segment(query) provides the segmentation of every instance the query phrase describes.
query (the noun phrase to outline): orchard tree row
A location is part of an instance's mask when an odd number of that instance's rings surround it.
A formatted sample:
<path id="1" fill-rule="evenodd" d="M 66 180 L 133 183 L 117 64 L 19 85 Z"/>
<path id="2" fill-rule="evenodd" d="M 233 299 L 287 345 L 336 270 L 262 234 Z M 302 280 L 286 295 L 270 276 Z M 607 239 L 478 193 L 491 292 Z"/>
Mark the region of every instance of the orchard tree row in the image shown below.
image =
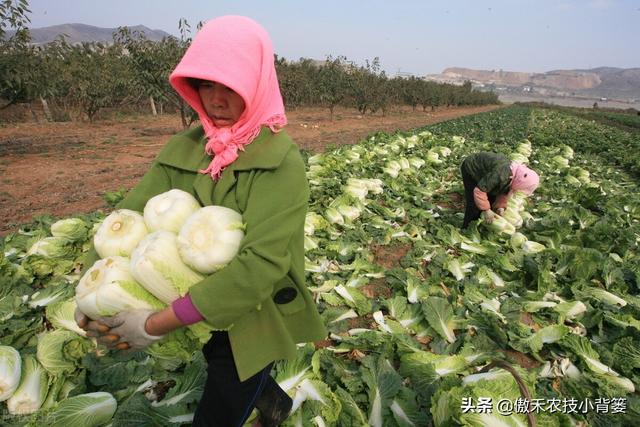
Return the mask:
<path id="1" fill-rule="evenodd" d="M 168 77 L 191 41 L 191 30 L 185 19 L 179 22 L 181 37 L 167 37 L 160 41 L 151 41 L 143 34 L 121 27 L 114 35 L 113 44 L 93 43 L 71 44 L 61 37 L 45 45 L 32 45 L 26 23 L 27 2 L 23 0 L 1 0 L 0 5 L 0 17 L 3 23 L 0 27 L 0 110 L 17 103 L 41 103 L 48 120 L 68 118 L 77 111 L 92 121 L 101 109 L 130 107 L 158 112 L 180 112 L 184 127 L 188 126 L 195 116 L 168 83 Z M 493 93 L 473 91 L 470 83 L 460 86 L 434 83 L 415 78 L 389 78 L 381 71 L 378 57 L 359 66 L 345 57 L 328 57 L 324 62 L 305 59 L 289 61 L 276 55 L 275 59 L 282 93 L 287 108 L 308 107 L 326 107 L 332 118 L 336 106 L 356 108 L 361 114 L 380 112 L 384 115 L 391 105 L 405 105 L 424 109 L 456 105 L 476 105 L 497 103 L 497 96 Z M 6 33 L 6 28 L 17 28 L 16 32 Z"/>

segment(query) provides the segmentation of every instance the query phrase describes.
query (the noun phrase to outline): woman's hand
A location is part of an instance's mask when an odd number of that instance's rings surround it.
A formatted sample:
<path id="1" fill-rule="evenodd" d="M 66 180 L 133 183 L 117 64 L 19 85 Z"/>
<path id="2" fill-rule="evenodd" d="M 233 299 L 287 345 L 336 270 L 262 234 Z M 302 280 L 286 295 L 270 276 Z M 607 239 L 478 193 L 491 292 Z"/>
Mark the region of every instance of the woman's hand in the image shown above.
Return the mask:
<path id="1" fill-rule="evenodd" d="M 86 330 L 87 326 L 89 322 L 89 319 L 77 306 L 74 312 L 74 318 L 79 327 L 85 330 Z"/>
<path id="2" fill-rule="evenodd" d="M 74 313 L 74 318 L 79 327 L 87 332 L 87 336 L 92 337 L 98 337 L 103 334 L 109 331 L 109 327 L 97 321 L 93 321 L 87 316 L 76 306 Z"/>
<path id="3" fill-rule="evenodd" d="M 106 326 L 108 329 L 100 334 L 98 341 L 110 348 L 116 348 L 126 350 L 140 350 L 145 348 L 157 341 L 163 338 L 163 334 L 157 335 L 151 335 L 148 331 L 146 327 L 147 322 L 156 312 L 152 310 L 139 309 L 122 312 L 110 317 L 105 317 L 98 319 L 98 322 Z"/>
<path id="4" fill-rule="evenodd" d="M 98 319 L 102 323 L 94 322 L 100 330 L 97 336 L 99 342 L 110 348 L 115 348 L 123 350 L 139 350 L 147 347 L 160 339 L 167 333 L 184 325 L 177 317 L 170 306 L 160 311 L 146 310 L 133 310 L 123 312 L 111 317 L 106 317 Z"/>
<path id="5" fill-rule="evenodd" d="M 496 215 L 491 209 L 484 211 L 484 222 L 487 224 L 491 224 L 494 220 Z"/>

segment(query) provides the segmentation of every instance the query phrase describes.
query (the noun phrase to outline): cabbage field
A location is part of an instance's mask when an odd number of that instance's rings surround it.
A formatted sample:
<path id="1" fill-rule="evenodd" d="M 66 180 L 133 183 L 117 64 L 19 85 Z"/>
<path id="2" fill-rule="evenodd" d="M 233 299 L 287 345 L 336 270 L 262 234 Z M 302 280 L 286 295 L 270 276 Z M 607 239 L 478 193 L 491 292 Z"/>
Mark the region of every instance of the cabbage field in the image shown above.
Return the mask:
<path id="1" fill-rule="evenodd" d="M 300 346 L 296 360 L 277 363 L 273 375 L 295 402 L 286 426 L 507 426 L 640 425 L 640 306 L 640 195 L 640 133 L 545 109 L 515 106 L 393 135 L 377 133 L 354 145 L 346 145 L 325 153 L 307 156 L 311 198 L 305 229 L 307 283 L 330 333 L 325 341 Z M 168 426 L 189 425 L 206 377 L 206 365 L 196 335 L 188 329 L 174 333 L 143 352 L 108 351 L 84 336 L 72 318 L 83 255 L 106 212 L 97 212 L 61 222 L 44 216 L 1 239 L 0 260 L 0 402 L 1 426 Z M 461 231 L 464 203 L 459 166 L 466 155 L 480 150 L 501 152 L 539 172 L 542 184 L 530 199 L 512 198 L 503 218 L 488 227 L 480 221 Z"/>

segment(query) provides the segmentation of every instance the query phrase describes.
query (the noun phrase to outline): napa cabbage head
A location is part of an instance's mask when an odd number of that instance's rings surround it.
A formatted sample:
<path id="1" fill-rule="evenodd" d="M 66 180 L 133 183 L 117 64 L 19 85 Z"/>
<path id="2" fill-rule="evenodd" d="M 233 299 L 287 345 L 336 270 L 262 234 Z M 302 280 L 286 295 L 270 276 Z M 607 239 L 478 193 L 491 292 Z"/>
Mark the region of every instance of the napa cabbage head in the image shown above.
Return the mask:
<path id="1" fill-rule="evenodd" d="M 397 161 L 395 160 L 391 160 L 387 162 L 385 167 L 383 168 L 383 172 L 384 172 L 389 175 L 393 178 L 397 178 L 402 168 L 401 164 Z"/>
<path id="2" fill-rule="evenodd" d="M 516 232 L 511 235 L 510 240 L 510 244 L 513 249 L 518 249 L 522 247 L 524 243 L 528 240 L 526 236 L 520 232 Z"/>
<path id="3" fill-rule="evenodd" d="M 515 152 L 510 155 L 511 160 L 519 163 L 526 164 L 529 162 L 527 155 L 524 154 L 519 152 Z"/>
<path id="4" fill-rule="evenodd" d="M 532 254 L 540 252 L 546 249 L 544 245 L 540 243 L 528 240 L 527 241 L 523 243 L 521 247 L 522 251 L 526 254 Z"/>
<path id="5" fill-rule="evenodd" d="M 88 237 L 89 227 L 85 221 L 79 218 L 67 218 L 56 222 L 51 225 L 51 232 L 52 236 L 62 238 L 74 242 L 84 241 Z"/>
<path id="6" fill-rule="evenodd" d="M 38 335 L 37 353 L 37 358 L 41 365 L 53 376 L 57 376 L 71 373 L 77 369 L 83 356 L 93 347 L 93 343 L 89 340 L 80 336 L 74 332 L 64 329 L 57 329 L 52 331 L 44 332 Z"/>
<path id="7" fill-rule="evenodd" d="M 572 159 L 574 156 L 574 150 L 569 146 L 563 144 L 560 146 L 561 150 L 561 155 L 564 157 L 568 159 Z"/>
<path id="8" fill-rule="evenodd" d="M 81 336 L 86 336 L 86 331 L 79 327 L 75 320 L 74 314 L 77 307 L 77 304 L 75 298 L 71 298 L 65 301 L 60 301 L 46 306 L 45 312 L 47 320 L 56 328 L 61 329 L 66 329 L 76 333 Z"/>
<path id="9" fill-rule="evenodd" d="M 16 390 L 20 382 L 22 360 L 19 352 L 14 348 L 10 346 L 0 346 L 0 402 L 4 401 L 10 398 Z"/>
<path id="10" fill-rule="evenodd" d="M 412 168 L 416 169 L 416 170 L 421 168 L 426 162 L 425 160 L 417 157 L 412 157 L 408 159 Z"/>
<path id="11" fill-rule="evenodd" d="M 333 201 L 330 206 L 336 209 L 340 214 L 346 222 L 350 223 L 357 219 L 361 214 L 363 207 L 362 203 L 357 199 L 351 198 L 347 196 L 340 196 Z"/>
<path id="12" fill-rule="evenodd" d="M 201 274 L 209 274 L 221 269 L 235 257 L 239 250 L 241 241 L 244 237 L 244 227 L 242 217 L 237 211 L 221 206 L 207 206 L 199 210 L 190 216 L 181 229 L 177 239 L 178 251 L 185 264 Z"/>
<path id="13" fill-rule="evenodd" d="M 341 213 L 334 207 L 329 206 L 325 211 L 325 216 L 328 221 L 333 224 L 344 225 L 345 221 L 345 220 Z"/>
<path id="14" fill-rule="evenodd" d="M 97 261 L 81 278 L 76 288 L 76 301 L 79 309 L 89 317 L 93 319 L 103 316 L 111 316 L 125 310 L 140 309 L 160 309 L 165 305 L 135 281 L 130 271 L 129 259 L 122 257 L 112 256 Z"/>
<path id="15" fill-rule="evenodd" d="M 306 235 L 310 236 L 314 234 L 316 230 L 326 229 L 328 225 L 327 221 L 323 217 L 317 213 L 309 211 L 306 215 L 305 219 L 304 230 Z"/>
<path id="16" fill-rule="evenodd" d="M 25 355 L 22 361 L 22 366 L 20 384 L 12 396 L 7 401 L 7 408 L 10 414 L 15 415 L 24 415 L 33 413 L 39 410 L 46 398 L 49 387 L 49 377 L 46 371 L 33 355 Z"/>
<path id="17" fill-rule="evenodd" d="M 564 169 L 569 167 L 569 159 L 561 156 L 557 155 L 552 158 L 552 160 L 555 166 L 561 169 Z"/>
<path id="18" fill-rule="evenodd" d="M 516 152 L 522 155 L 526 158 L 528 158 L 532 153 L 532 151 L 531 144 L 526 142 L 518 145 L 516 149 Z"/>
<path id="19" fill-rule="evenodd" d="M 144 208 L 143 215 L 144 221 L 150 232 L 164 230 L 175 233 L 178 233 L 189 216 L 200 209 L 200 204 L 192 195 L 182 190 L 177 189 L 173 189 L 155 196 L 148 200 Z"/>
<path id="20" fill-rule="evenodd" d="M 360 200 L 364 201 L 368 193 L 368 189 L 363 183 L 359 182 L 349 182 L 344 188 L 345 193 L 352 197 L 356 198 Z"/>
<path id="21" fill-rule="evenodd" d="M 520 214 L 516 209 L 509 207 L 507 207 L 504 212 L 503 215 L 504 219 L 505 219 L 509 222 L 516 228 L 520 228 L 523 224 L 523 219 Z"/>
<path id="22" fill-rule="evenodd" d="M 437 150 L 433 149 L 432 149 L 427 152 L 427 157 L 426 159 L 428 163 L 433 164 L 440 164 L 444 162 L 440 158 L 440 156 Z"/>
<path id="23" fill-rule="evenodd" d="M 348 178 L 346 187 L 345 188 L 345 192 L 349 188 L 358 189 L 354 192 L 359 195 L 363 194 L 362 189 L 365 189 L 364 196 L 366 196 L 369 192 L 373 194 L 382 194 L 384 190 L 383 189 L 383 181 L 379 179 L 373 178 Z M 364 197 L 358 197 L 362 200 Z"/>
<path id="24" fill-rule="evenodd" d="M 399 156 L 398 161 L 403 171 L 404 170 L 409 170 L 411 169 L 411 165 L 408 159 L 404 157 L 400 157 Z"/>
<path id="25" fill-rule="evenodd" d="M 501 216 L 496 214 L 494 217 L 493 221 L 489 224 L 485 221 L 482 222 L 485 227 L 494 232 L 499 233 L 503 233 L 509 235 L 511 235 L 516 232 L 515 226 Z M 483 220 L 485 215 L 483 211 Z"/>
<path id="26" fill-rule="evenodd" d="M 100 258 L 106 258 L 110 256 L 119 256 L 128 257 L 140 241 L 149 233 L 143 217 L 140 213 L 126 209 L 121 209 L 113 212 L 105 218 L 98 228 L 94 236 L 94 247 Z"/>
<path id="27" fill-rule="evenodd" d="M 568 184 L 573 186 L 578 187 L 582 185 L 582 182 L 577 178 L 571 175 L 567 175 L 565 178 L 565 180 Z"/>
<path id="28" fill-rule="evenodd" d="M 147 235 L 138 245 L 131 255 L 131 275 L 148 291 L 157 298 L 167 304 L 184 295 L 192 285 L 202 280 L 204 276 L 194 271 L 183 262 L 179 255 L 176 235 L 168 231 L 160 230 Z"/>
<path id="29" fill-rule="evenodd" d="M 69 254 L 68 240 L 61 237 L 45 237 L 45 238 L 38 240 L 32 244 L 27 253 L 27 255 L 38 255 L 47 258 L 64 258 Z"/>
<path id="30" fill-rule="evenodd" d="M 584 184 L 589 184 L 591 181 L 590 176 L 590 172 L 580 167 L 575 167 L 570 169 L 570 173 L 572 173 L 578 180 Z"/>

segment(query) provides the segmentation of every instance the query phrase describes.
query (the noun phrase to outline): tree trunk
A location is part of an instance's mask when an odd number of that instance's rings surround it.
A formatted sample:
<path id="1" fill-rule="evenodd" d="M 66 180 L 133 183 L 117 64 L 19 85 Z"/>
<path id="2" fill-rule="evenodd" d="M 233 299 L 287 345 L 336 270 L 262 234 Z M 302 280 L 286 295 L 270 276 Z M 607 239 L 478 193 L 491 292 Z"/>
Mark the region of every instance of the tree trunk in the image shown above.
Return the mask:
<path id="1" fill-rule="evenodd" d="M 33 108 L 32 103 L 30 102 L 27 104 L 29 105 L 29 109 L 33 117 L 33 118 L 36 123 L 39 123 L 39 120 L 37 115 Z"/>
<path id="2" fill-rule="evenodd" d="M 46 119 L 51 122 L 52 121 L 52 115 L 47 102 L 42 96 L 40 96 L 40 100 L 43 108 Z"/>
<path id="3" fill-rule="evenodd" d="M 153 96 L 151 96 L 149 97 L 151 109 L 153 116 L 157 116 L 157 112 L 156 107 Z"/>

